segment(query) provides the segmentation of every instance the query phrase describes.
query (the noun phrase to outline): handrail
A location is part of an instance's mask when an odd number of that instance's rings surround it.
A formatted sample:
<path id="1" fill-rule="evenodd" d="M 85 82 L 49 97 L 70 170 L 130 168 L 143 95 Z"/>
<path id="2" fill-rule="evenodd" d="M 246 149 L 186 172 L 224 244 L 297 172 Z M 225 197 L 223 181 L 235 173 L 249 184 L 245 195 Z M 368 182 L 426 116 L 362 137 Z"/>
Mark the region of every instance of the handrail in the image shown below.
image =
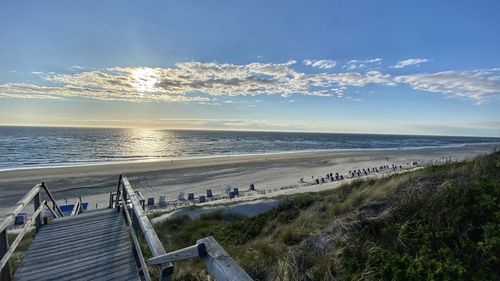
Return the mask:
<path id="1" fill-rule="evenodd" d="M 3 268 L 8 262 L 11 256 L 14 252 L 16 248 L 21 241 L 24 236 L 28 231 L 31 226 L 35 223 L 36 218 L 41 212 L 46 204 L 47 201 L 45 200 L 34 213 L 33 215 L 25 225 L 22 230 L 18 235 L 0 261 L 0 269 L 4 269 Z"/>
<path id="2" fill-rule="evenodd" d="M 53 209 L 54 209 L 58 212 L 59 216 L 63 217 L 64 215 L 59 206 L 56 202 L 50 191 L 46 185 L 45 182 L 42 182 L 41 185 L 42 187 L 45 191 L 51 201 L 53 205 Z"/>
<path id="3" fill-rule="evenodd" d="M 78 200 L 77 200 L 73 206 L 73 207 L 72 211 L 70 215 L 73 216 L 80 214 L 82 211 L 82 200 L 81 195 Z"/>
<path id="4" fill-rule="evenodd" d="M 115 208 L 119 211 L 121 207 L 125 209 L 125 214 L 128 214 L 129 210 L 129 205 L 132 212 L 131 220 L 132 224 L 130 228 L 131 230 L 132 236 L 136 236 L 135 229 L 138 225 L 140 228 L 141 233 L 147 243 L 149 249 L 154 257 L 160 256 L 166 254 L 165 250 L 145 212 L 136 193 L 131 186 L 127 178 L 121 174 L 116 194 L 116 199 Z M 170 280 L 170 276 L 173 272 L 173 264 L 171 263 L 158 265 L 159 277 L 161 281 Z M 147 267 L 143 267 L 142 270 L 145 276 L 149 274 L 144 272 L 147 271 Z M 139 262 L 143 258 L 138 250 Z M 139 242 L 133 239 L 134 244 Z M 120 205 L 120 199 L 122 200 Z"/>
<path id="5" fill-rule="evenodd" d="M 147 269 L 147 266 L 142 253 L 137 235 L 135 232 L 134 228 L 132 226 L 132 221 L 130 217 L 130 215 L 126 207 L 127 206 L 125 206 L 121 208 L 122 215 L 123 214 L 124 214 L 126 221 L 127 226 L 129 226 L 131 231 L 132 241 L 133 239 L 133 245 L 140 263 L 142 271 L 143 272 L 145 281 L 151 281 L 151 278 Z M 125 197 L 124 199 L 125 193 L 122 193 L 121 196 L 123 198 L 122 202 L 126 202 Z"/>
<path id="6" fill-rule="evenodd" d="M 24 236 L 34 223 L 36 233 L 40 228 L 42 224 L 41 212 L 46 206 L 55 218 L 64 216 L 46 185 L 43 182 L 32 187 L 16 204 L 16 206 L 11 209 L 9 213 L 0 220 L 0 279 L 5 281 L 12 280 L 12 273 L 8 262 L 11 256 L 12 255 Z M 20 233 L 16 237 L 11 246 L 9 246 L 7 227 L 12 223 L 13 223 L 17 215 L 32 201 L 34 206 L 34 213 L 25 225 Z M 53 205 L 52 209 L 49 205 L 47 200 L 41 201 L 40 194 L 42 188 L 48 196 Z"/>
<path id="7" fill-rule="evenodd" d="M 0 223 L 0 233 L 4 231 L 8 225 L 12 223 L 17 215 L 20 213 L 39 192 L 40 190 L 41 184 L 37 184 L 20 200 L 16 203 L 16 206 L 12 208 L 12 211 L 7 214 L 2 220 Z"/>
<path id="8" fill-rule="evenodd" d="M 156 257 L 151 258 L 146 262 L 150 265 L 155 265 L 167 262 L 173 262 L 186 259 L 199 257 L 213 277 L 218 281 L 225 281 L 229 280 L 236 281 L 251 281 L 253 280 L 229 255 L 217 242 L 213 237 L 210 236 L 197 240 L 195 245 Z"/>
<path id="9" fill-rule="evenodd" d="M 150 280 L 147 265 L 159 267 L 160 276 L 160 280 L 168 280 L 173 272 L 173 262 L 189 258 L 200 257 L 208 270 L 217 281 L 225 281 L 229 280 L 240 281 L 252 281 L 251 277 L 240 267 L 218 243 L 213 237 L 209 236 L 198 240 L 196 245 L 170 253 L 166 253 L 153 227 L 145 213 L 144 207 L 138 197 L 142 197 L 142 194 L 133 190 L 128 180 L 124 175 L 120 177 L 115 199 L 113 201 L 113 194 L 110 195 L 110 208 L 115 202 L 115 209 L 123 211 L 128 226 L 130 227 L 130 231 L 139 262 L 146 281 Z M 134 222 L 139 225 L 143 235 L 153 256 L 145 262 L 142 254 L 134 225 Z M 130 219 L 129 208 L 131 209 L 134 216 Z"/>

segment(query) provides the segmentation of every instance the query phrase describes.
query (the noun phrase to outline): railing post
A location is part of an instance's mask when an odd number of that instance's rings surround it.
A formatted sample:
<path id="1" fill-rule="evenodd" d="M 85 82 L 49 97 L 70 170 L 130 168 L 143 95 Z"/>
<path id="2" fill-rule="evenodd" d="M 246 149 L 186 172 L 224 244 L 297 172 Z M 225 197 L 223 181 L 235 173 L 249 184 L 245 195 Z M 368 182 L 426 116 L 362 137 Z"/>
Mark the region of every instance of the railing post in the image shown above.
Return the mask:
<path id="1" fill-rule="evenodd" d="M 7 233 L 7 229 L 4 229 L 0 234 L 0 260 L 6 254 L 9 248 L 9 245 Z M 0 276 L 2 281 L 8 281 L 12 280 L 11 270 L 9 262 L 7 262 L 7 263 L 1 271 L 1 272 Z"/>
<path id="2" fill-rule="evenodd" d="M 122 176 L 121 174 L 119 178 L 118 185 L 115 200 L 115 207 L 117 211 L 120 211 L 120 207 L 119 202 L 121 195 L 122 178 Z"/>
<path id="3" fill-rule="evenodd" d="M 110 192 L 109 204 L 108 208 L 111 208 L 109 209 L 113 208 L 113 194 L 111 190 Z"/>
<path id="4" fill-rule="evenodd" d="M 164 267 L 160 266 L 158 267 L 159 275 L 159 280 L 162 281 L 169 281 L 171 280 L 171 276 L 173 273 L 173 267 Z"/>
<path id="5" fill-rule="evenodd" d="M 36 212 L 38 208 L 39 208 L 41 203 L 40 196 L 40 192 L 39 192 L 35 195 L 34 200 L 34 211 Z M 38 232 L 39 229 L 42 224 L 41 214 L 38 214 L 36 218 L 35 219 L 36 232 Z"/>

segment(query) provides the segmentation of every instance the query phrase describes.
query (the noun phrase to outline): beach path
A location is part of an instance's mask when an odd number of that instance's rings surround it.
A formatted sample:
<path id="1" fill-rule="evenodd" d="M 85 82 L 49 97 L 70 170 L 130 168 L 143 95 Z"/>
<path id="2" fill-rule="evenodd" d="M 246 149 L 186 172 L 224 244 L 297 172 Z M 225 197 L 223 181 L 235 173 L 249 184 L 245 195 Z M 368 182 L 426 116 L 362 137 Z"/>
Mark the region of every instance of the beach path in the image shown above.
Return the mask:
<path id="1" fill-rule="evenodd" d="M 103 210 L 91 211 L 80 215 L 55 219 L 49 224 L 42 226 L 33 241 L 26 253 L 19 268 L 15 274 L 15 280 L 112 280 L 140 280 L 133 252 L 132 246 L 122 214 L 113 209 L 105 209 Z"/>

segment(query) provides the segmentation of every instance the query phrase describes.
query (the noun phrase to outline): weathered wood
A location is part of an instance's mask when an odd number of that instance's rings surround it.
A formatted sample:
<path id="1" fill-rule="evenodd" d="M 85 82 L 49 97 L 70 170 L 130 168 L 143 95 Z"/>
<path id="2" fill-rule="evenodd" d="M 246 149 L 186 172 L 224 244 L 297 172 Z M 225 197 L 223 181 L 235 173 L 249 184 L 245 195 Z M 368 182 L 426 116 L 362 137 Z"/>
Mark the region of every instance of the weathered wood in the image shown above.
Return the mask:
<path id="1" fill-rule="evenodd" d="M 82 200 L 80 196 L 79 199 L 74 203 L 73 208 L 70 215 L 73 216 L 80 214 L 82 209 L 82 203 L 83 205 Z"/>
<path id="2" fill-rule="evenodd" d="M 166 252 L 161 242 L 157 236 L 155 231 L 147 216 L 142 208 L 141 208 L 137 198 L 127 178 L 122 176 L 122 183 L 125 190 L 129 197 L 132 204 L 132 209 L 136 216 L 139 224 L 144 235 L 144 237 L 154 257 L 165 254 Z"/>
<path id="3" fill-rule="evenodd" d="M 206 248 L 205 244 L 201 243 L 181 249 L 176 251 L 170 252 L 164 255 L 156 257 L 151 258 L 146 262 L 150 265 L 155 265 L 182 260 L 198 257 L 203 257 L 207 255 Z"/>
<path id="4" fill-rule="evenodd" d="M 54 209 L 49 206 L 48 201 L 45 201 L 45 205 L 46 207 L 51 213 L 54 217 L 55 218 L 59 218 L 59 216 L 54 210 Z"/>
<path id="5" fill-rule="evenodd" d="M 145 209 L 145 199 L 141 192 L 140 191 L 136 191 L 137 196 L 138 194 L 138 199 L 143 209 L 144 211 Z"/>
<path id="6" fill-rule="evenodd" d="M 41 184 L 37 184 L 20 200 L 16 203 L 16 206 L 12 208 L 10 212 L 0 221 L 0 233 L 4 231 L 8 225 L 10 225 L 14 220 L 15 216 L 24 209 L 40 190 Z"/>
<path id="7" fill-rule="evenodd" d="M 126 221 L 126 223 L 129 227 L 130 233 L 133 241 L 133 245 L 136 253 L 136 257 L 138 258 L 144 277 L 145 281 L 151 281 L 151 278 L 149 274 L 148 268 L 144 259 L 138 238 L 137 239 L 136 231 L 132 225 L 132 221 L 129 214 L 128 208 L 125 206 L 123 206 L 122 211 L 124 214 Z M 123 196 L 125 195 L 124 193 Z"/>
<path id="8" fill-rule="evenodd" d="M 140 280 L 132 250 L 131 241 L 123 217 L 111 208 L 97 211 L 91 211 L 75 216 L 54 219 L 51 223 L 42 227 L 35 237 L 15 274 L 15 279 L 20 281 L 35 280 Z"/>
<path id="9" fill-rule="evenodd" d="M 113 196 L 114 198 L 113 192 L 110 192 L 110 195 L 108 208 L 111 208 L 109 209 L 113 208 L 114 201 Z"/>
<path id="10" fill-rule="evenodd" d="M 9 251 L 9 245 L 7 231 L 5 228 L 4 230 L 0 232 L 0 257 L 2 257 L 2 262 L 3 258 L 7 256 L 7 252 Z M 1 280 L 8 281 L 12 280 L 12 275 L 10 265 L 8 262 L 8 258 L 7 261 L 5 265 L 1 267 L 0 268 L 1 272 L 0 274 Z"/>
<path id="11" fill-rule="evenodd" d="M 141 230 L 143 236 L 146 241 L 151 252 L 154 257 L 166 254 L 166 252 L 161 242 L 156 234 L 152 225 L 139 202 L 138 198 L 130 184 L 128 180 L 125 176 L 120 176 L 120 181 L 119 186 L 117 192 L 117 198 L 119 198 L 120 191 L 120 187 L 123 187 L 123 192 L 127 195 L 131 203 L 131 207 L 133 212 L 133 216 L 136 218 Z M 166 281 L 170 280 L 170 277 L 173 272 L 173 265 L 174 264 L 170 263 L 159 265 L 158 272 L 159 270 L 159 277 L 161 281 Z M 126 203 L 126 199 L 123 202 L 124 206 Z M 125 195 L 124 198 L 128 198 Z"/>
<path id="12" fill-rule="evenodd" d="M 44 182 L 43 183 L 42 181 L 41 186 L 44 190 L 53 204 L 53 209 L 58 212 L 58 213 L 60 217 L 64 217 L 64 214 L 63 214 L 55 200 L 50 191 Z"/>
<path id="13" fill-rule="evenodd" d="M 25 223 L 25 225 L 20 233 L 18 234 L 10 247 L 6 247 L 8 248 L 7 252 L 2 255 L 2 259 L 0 261 L 0 269 L 7 265 L 11 256 L 14 252 L 16 248 L 21 241 L 25 234 L 28 232 L 38 216 L 43 209 L 46 203 L 46 201 L 45 200 L 34 213 L 30 219 Z"/>
<path id="14" fill-rule="evenodd" d="M 41 214 L 39 213 L 35 215 L 36 211 L 37 210 L 39 209 L 41 204 L 40 193 L 38 192 L 34 197 L 34 210 L 35 212 L 33 216 L 35 217 L 35 228 L 36 232 L 38 232 L 42 224 Z"/>
<path id="15" fill-rule="evenodd" d="M 205 265 L 214 278 L 218 281 L 248 281 L 252 280 L 250 276 L 232 259 L 229 255 L 216 241 L 213 237 L 211 236 L 197 240 L 197 245 L 202 243 L 206 245 L 207 255 L 201 259 Z"/>

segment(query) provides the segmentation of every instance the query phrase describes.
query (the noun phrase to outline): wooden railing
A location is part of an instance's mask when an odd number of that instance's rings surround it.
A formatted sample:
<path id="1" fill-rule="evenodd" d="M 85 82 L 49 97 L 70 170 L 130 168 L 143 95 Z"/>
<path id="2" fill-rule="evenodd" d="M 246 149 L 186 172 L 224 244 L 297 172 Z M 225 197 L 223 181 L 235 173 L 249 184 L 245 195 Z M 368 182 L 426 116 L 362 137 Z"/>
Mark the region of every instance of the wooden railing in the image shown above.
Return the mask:
<path id="1" fill-rule="evenodd" d="M 251 277 L 243 270 L 217 242 L 213 237 L 209 236 L 204 238 L 197 240 L 195 245 L 156 257 L 151 258 L 146 262 L 150 265 L 155 265 L 193 258 L 200 258 L 216 281 L 252 281 Z"/>
<path id="2" fill-rule="evenodd" d="M 0 279 L 4 281 L 10 281 L 12 278 L 12 274 L 9 262 L 12 255 L 26 233 L 28 233 L 33 224 L 35 225 L 35 231 L 38 231 L 42 224 L 41 212 L 45 208 L 47 208 L 55 218 L 62 217 L 64 216 L 45 183 L 41 183 L 34 186 L 22 199 L 17 202 L 15 207 L 0 221 L 0 268 L 1 270 Z M 24 226 L 11 245 L 9 245 L 7 227 L 14 222 L 17 215 L 33 200 L 34 212 L 29 220 L 25 222 Z M 40 193 L 40 192 L 44 190 L 53 206 L 51 208 L 49 201 L 45 200 L 41 202 Z"/>
<path id="3" fill-rule="evenodd" d="M 116 196 L 110 196 L 110 206 L 123 213 L 127 224 L 129 228 L 134 248 L 134 252 L 144 278 L 147 281 L 151 280 L 147 265 L 140 246 L 139 238 L 144 238 L 153 257 L 157 257 L 166 254 L 166 252 L 161 242 L 155 232 L 152 225 L 147 216 L 144 210 L 144 205 L 143 198 L 141 204 L 141 199 L 131 186 L 128 180 L 125 176 L 120 176 Z M 157 264 L 159 280 L 164 281 L 170 280 L 170 277 L 173 272 L 173 264 L 170 262 L 166 263 Z M 140 233 L 141 237 L 138 236 Z"/>
<path id="4" fill-rule="evenodd" d="M 147 266 L 157 267 L 160 281 L 169 281 L 173 271 L 173 262 L 184 259 L 199 257 L 205 264 L 209 271 L 217 281 L 227 280 L 244 281 L 252 280 L 246 273 L 212 237 L 200 238 L 194 246 L 168 253 L 167 254 L 144 210 L 144 198 L 140 192 L 135 192 L 125 176 L 120 176 L 117 191 L 110 194 L 110 208 L 114 208 L 123 214 L 126 223 L 129 228 L 135 256 L 144 280 L 148 281 L 152 280 Z M 37 233 L 43 223 L 41 214 L 44 208 L 48 209 L 55 219 L 64 215 L 46 185 L 42 183 L 34 186 L 0 222 L 0 268 L 1 272 L 0 280 L 7 281 L 13 280 L 9 261 L 16 248 L 34 224 Z M 17 215 L 33 201 L 34 212 L 14 240 L 9 247 L 7 227 L 13 223 Z M 81 213 L 84 207 L 80 196 L 72 208 L 71 215 L 77 215 Z M 146 242 L 152 257 L 146 261 L 142 252 L 140 243 L 141 239 Z M 41 201 L 40 193 L 42 190 L 46 193 L 48 200 Z"/>
<path id="5" fill-rule="evenodd" d="M 73 208 L 70 215 L 73 216 L 80 214 L 83 210 L 83 204 L 82 199 L 80 196 L 77 201 L 74 203 Z"/>
<path id="6" fill-rule="evenodd" d="M 169 253 L 166 253 L 144 210 L 144 199 L 136 192 L 132 188 L 128 180 L 125 176 L 120 176 L 119 184 L 116 194 L 110 194 L 110 207 L 113 207 L 122 212 L 129 227 L 131 236 L 134 246 L 136 257 L 140 265 L 143 276 L 146 281 L 151 281 L 147 266 L 157 266 L 160 280 L 170 280 L 170 277 L 173 272 L 173 262 L 185 259 L 194 258 L 200 258 L 216 281 L 225 281 L 229 280 L 240 281 L 251 281 L 251 278 L 230 256 L 217 242 L 214 238 L 210 236 L 205 238 L 199 239 L 194 246 L 189 247 Z M 138 234 L 142 234 L 142 236 L 147 243 L 152 255 L 151 259 L 145 260 L 140 247 Z"/>

